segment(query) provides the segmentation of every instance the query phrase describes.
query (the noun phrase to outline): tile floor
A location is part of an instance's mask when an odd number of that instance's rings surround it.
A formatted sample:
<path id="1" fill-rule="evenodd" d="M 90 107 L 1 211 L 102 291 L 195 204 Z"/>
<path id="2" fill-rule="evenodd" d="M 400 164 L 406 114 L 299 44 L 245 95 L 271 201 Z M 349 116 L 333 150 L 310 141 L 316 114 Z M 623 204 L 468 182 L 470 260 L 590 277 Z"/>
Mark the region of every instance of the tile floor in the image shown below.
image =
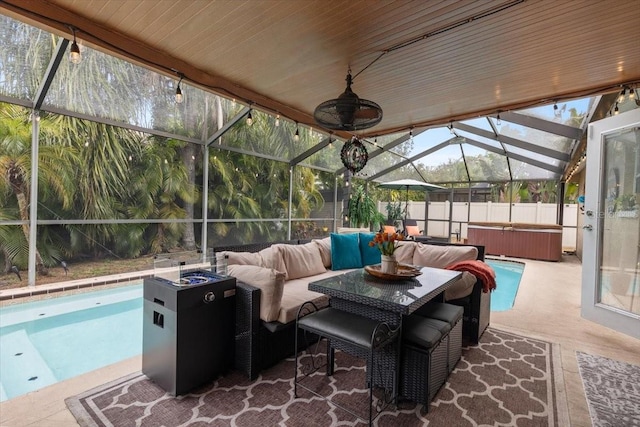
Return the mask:
<path id="1" fill-rule="evenodd" d="M 571 427 L 589 427 L 591 423 L 575 356 L 577 350 L 640 365 L 640 341 L 580 318 L 581 262 L 574 256 L 566 255 L 558 263 L 524 260 L 526 265 L 519 291 L 514 307 L 508 311 L 491 313 L 491 327 L 540 338 L 560 345 L 566 395 Z M 41 427 L 62 427 L 77 426 L 76 421 L 64 404 L 64 399 L 130 373 L 141 369 L 141 357 L 138 356 L 84 375 L 76 377 L 0 404 L 0 427 L 36 426 Z"/>

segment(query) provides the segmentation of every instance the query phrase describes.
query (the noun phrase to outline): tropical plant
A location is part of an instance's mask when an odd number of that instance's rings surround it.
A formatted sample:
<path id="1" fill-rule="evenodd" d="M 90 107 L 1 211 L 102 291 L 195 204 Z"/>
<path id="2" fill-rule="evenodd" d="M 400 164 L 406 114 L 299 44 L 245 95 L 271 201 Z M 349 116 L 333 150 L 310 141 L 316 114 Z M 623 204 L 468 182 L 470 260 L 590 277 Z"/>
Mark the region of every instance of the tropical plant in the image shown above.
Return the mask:
<path id="1" fill-rule="evenodd" d="M 615 211 L 629 211 L 636 210 L 637 208 L 636 198 L 635 194 L 624 194 L 614 199 L 614 207 Z"/>
<path id="2" fill-rule="evenodd" d="M 404 213 L 401 202 L 388 202 L 386 206 L 387 218 L 385 218 L 389 221 L 395 221 L 403 219 Z"/>
<path id="3" fill-rule="evenodd" d="M 376 218 L 378 213 L 375 201 L 373 199 L 366 191 L 364 185 L 354 186 L 354 192 L 352 193 L 348 203 L 348 216 L 351 227 L 370 227 Z"/>

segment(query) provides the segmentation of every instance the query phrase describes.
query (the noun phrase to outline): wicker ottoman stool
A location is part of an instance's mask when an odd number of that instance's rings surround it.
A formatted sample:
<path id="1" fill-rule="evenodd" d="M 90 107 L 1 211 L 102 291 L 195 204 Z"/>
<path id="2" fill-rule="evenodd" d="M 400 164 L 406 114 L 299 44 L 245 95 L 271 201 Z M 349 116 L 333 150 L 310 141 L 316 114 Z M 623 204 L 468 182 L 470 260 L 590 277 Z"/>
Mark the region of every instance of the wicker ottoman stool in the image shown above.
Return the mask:
<path id="1" fill-rule="evenodd" d="M 444 336 L 439 329 L 445 330 L 450 326 L 444 322 L 417 316 L 406 316 L 403 321 L 402 356 L 401 361 L 400 394 L 403 397 L 424 405 L 427 412 L 429 411 L 429 404 L 446 380 L 448 374 L 447 367 L 447 348 L 448 332 Z"/>
<path id="2" fill-rule="evenodd" d="M 460 359 L 462 351 L 463 319 L 464 309 L 460 306 L 444 303 L 429 303 L 419 309 L 418 314 L 422 316 L 439 320 L 448 323 L 451 328 L 448 341 L 448 372 L 451 373 Z"/>

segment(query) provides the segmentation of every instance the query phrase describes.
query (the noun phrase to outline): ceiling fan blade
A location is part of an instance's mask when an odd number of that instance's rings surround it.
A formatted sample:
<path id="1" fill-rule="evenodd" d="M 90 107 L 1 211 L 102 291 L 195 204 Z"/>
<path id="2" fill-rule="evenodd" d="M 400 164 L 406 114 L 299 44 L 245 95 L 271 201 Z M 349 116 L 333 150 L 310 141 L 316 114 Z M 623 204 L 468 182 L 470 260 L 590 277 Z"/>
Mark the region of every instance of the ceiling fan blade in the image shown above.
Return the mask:
<path id="1" fill-rule="evenodd" d="M 363 109 L 356 110 L 354 114 L 356 118 L 361 119 L 376 119 L 379 115 L 380 114 L 378 110 L 369 108 L 361 108 Z"/>

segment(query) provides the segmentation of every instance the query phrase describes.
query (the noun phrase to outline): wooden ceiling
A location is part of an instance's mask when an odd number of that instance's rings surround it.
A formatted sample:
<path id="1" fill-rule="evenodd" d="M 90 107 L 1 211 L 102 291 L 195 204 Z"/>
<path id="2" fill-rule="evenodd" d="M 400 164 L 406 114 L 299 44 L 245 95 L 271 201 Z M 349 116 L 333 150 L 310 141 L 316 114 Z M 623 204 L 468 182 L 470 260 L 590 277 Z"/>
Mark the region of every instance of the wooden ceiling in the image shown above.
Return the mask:
<path id="1" fill-rule="evenodd" d="M 320 102 L 337 97 L 345 88 L 345 76 L 350 67 L 355 78 L 352 88 L 360 97 L 379 103 L 385 113 L 380 124 L 360 134 L 378 135 L 525 107 L 618 90 L 625 84 L 640 86 L 640 4 L 638 0 L 597 1 L 531 0 L 444 1 L 326 0 L 272 0 L 250 1 L 228 0 L 44 0 L 38 1 L 0 0 L 0 12 L 68 37 L 75 26 L 80 43 L 129 58 L 168 75 L 185 74 L 185 80 L 203 88 L 308 125 L 314 125 L 313 111 Z"/>

